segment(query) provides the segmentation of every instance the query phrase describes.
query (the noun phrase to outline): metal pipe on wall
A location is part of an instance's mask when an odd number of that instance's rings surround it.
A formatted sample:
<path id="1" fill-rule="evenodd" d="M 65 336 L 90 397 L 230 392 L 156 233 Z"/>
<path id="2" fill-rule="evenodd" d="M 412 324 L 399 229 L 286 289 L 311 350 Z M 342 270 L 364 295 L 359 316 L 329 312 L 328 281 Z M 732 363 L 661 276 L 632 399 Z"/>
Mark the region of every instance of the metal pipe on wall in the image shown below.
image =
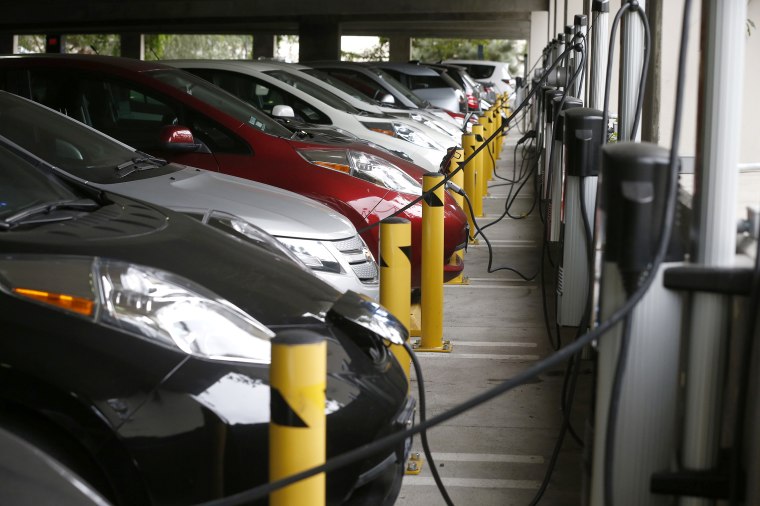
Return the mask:
<path id="1" fill-rule="evenodd" d="M 602 110 L 604 103 L 605 72 L 607 64 L 609 37 L 609 0 L 603 1 L 595 1 L 593 5 L 592 18 L 593 33 L 591 35 L 592 48 L 591 53 L 591 68 L 589 78 L 589 94 L 588 107 L 596 109 Z"/>
<path id="2" fill-rule="evenodd" d="M 746 0 L 704 0 L 702 13 L 701 88 L 698 123 L 697 181 L 694 201 L 698 235 L 694 250 L 694 262 L 707 266 L 732 266 L 735 258 L 735 209 L 740 141 L 742 87 L 744 68 Z M 724 363 L 729 314 L 728 299 L 724 296 L 697 293 L 692 299 L 686 376 L 687 382 L 683 438 L 682 465 L 688 469 L 708 469 L 716 464 L 719 445 Z M 712 504 L 710 500 L 686 498 L 679 504 L 691 506 Z"/>
<path id="3" fill-rule="evenodd" d="M 637 114 L 636 110 L 643 60 L 644 62 L 645 33 L 639 14 L 632 9 L 628 9 L 621 21 L 620 86 L 618 109 L 618 140 L 640 140 L 641 136 L 640 128 L 635 137 L 631 138 L 633 127 Z M 639 8 L 645 12 L 646 0 L 638 0 Z"/>

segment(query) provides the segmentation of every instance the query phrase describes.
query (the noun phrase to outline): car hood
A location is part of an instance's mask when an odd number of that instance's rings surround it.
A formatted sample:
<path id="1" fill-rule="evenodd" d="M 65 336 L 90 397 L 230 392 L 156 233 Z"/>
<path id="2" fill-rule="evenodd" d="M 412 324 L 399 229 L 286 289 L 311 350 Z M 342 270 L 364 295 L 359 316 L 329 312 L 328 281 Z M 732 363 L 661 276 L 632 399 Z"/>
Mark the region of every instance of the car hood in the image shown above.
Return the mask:
<path id="1" fill-rule="evenodd" d="M 117 193 L 144 200 L 179 211 L 205 212 L 211 210 L 222 211 L 245 219 L 274 236 L 325 240 L 329 241 L 345 239 L 356 235 L 355 229 L 347 219 L 318 202 L 286 190 L 236 177 L 188 167 L 180 171 L 151 178 L 116 184 L 95 186 Z"/>
<path id="2" fill-rule="evenodd" d="M 117 260 L 164 270 L 190 279 L 234 304 L 265 325 L 286 324 L 326 312 L 338 298 L 339 292 L 291 261 L 244 242 L 181 214 L 113 194 L 109 194 L 110 203 L 92 212 L 85 212 L 73 219 L 0 233 L 0 250 L 5 254 L 36 254 L 55 258 L 59 256 L 83 256 Z"/>

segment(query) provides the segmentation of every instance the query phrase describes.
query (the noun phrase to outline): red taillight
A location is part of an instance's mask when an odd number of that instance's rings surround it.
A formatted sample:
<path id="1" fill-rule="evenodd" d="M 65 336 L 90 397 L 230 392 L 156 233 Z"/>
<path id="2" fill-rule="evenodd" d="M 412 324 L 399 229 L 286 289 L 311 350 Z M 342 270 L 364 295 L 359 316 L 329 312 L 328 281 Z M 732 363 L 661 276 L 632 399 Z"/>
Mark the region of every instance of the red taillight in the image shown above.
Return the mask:
<path id="1" fill-rule="evenodd" d="M 468 94 L 467 97 L 467 102 L 469 107 L 473 109 L 477 109 L 478 107 L 478 99 L 472 94 Z"/>
<path id="2" fill-rule="evenodd" d="M 445 109 L 443 110 L 452 117 L 456 119 L 464 119 L 465 115 L 461 113 L 455 112 Z"/>

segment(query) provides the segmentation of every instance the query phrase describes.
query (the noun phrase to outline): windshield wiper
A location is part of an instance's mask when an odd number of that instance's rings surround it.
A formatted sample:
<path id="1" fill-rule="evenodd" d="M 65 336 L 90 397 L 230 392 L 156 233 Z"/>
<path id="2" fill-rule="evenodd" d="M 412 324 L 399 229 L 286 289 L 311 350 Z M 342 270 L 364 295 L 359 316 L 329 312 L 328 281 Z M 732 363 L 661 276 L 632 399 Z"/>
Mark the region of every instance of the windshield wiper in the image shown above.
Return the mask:
<path id="1" fill-rule="evenodd" d="M 4 219 L 0 220 L 0 228 L 5 229 L 9 229 L 26 222 L 28 218 L 41 214 L 48 214 L 54 211 L 61 210 L 93 210 L 102 207 L 96 201 L 86 198 L 81 199 L 74 199 L 54 201 L 33 205 L 27 208 L 21 210 Z M 71 219 L 71 215 L 64 215 L 57 217 L 51 217 L 48 221 L 62 221 Z"/>
<path id="2" fill-rule="evenodd" d="M 146 156 L 136 157 L 120 164 L 115 167 L 116 177 L 122 178 L 135 172 L 140 171 L 148 170 L 166 165 L 168 161 L 147 155 Z"/>

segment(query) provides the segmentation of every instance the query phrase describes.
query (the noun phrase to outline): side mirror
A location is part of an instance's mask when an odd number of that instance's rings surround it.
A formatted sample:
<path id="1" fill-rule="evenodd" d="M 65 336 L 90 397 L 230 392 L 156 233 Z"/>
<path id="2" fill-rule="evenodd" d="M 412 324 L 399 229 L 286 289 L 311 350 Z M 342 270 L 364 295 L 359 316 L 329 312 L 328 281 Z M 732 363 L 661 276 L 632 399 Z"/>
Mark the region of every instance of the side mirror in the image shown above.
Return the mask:
<path id="1" fill-rule="evenodd" d="M 179 152 L 193 152 L 200 150 L 201 144 L 195 142 L 193 135 L 190 129 L 186 127 L 177 125 L 167 125 L 162 128 L 160 135 L 160 142 L 163 148 L 168 151 Z"/>
<path id="2" fill-rule="evenodd" d="M 281 105 L 275 105 L 272 110 L 272 116 L 278 118 L 295 118 L 295 112 L 291 106 L 285 105 L 279 104 Z"/>
<path id="3" fill-rule="evenodd" d="M 395 104 L 396 102 L 395 98 L 390 94 L 386 93 L 381 96 L 380 101 L 380 102 L 388 104 Z"/>

